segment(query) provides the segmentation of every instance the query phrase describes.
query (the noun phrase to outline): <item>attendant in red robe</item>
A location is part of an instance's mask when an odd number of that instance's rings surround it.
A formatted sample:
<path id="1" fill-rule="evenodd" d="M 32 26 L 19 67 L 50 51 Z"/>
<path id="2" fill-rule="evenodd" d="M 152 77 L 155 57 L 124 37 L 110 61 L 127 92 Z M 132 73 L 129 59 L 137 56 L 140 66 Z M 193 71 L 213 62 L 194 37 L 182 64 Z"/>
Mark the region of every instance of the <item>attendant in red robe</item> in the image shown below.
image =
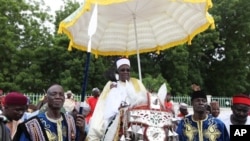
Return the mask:
<path id="1" fill-rule="evenodd" d="M 171 112 L 172 112 L 175 117 L 175 112 L 173 102 L 171 100 L 171 93 L 167 93 L 164 105 L 165 105 L 166 111 Z"/>
<path id="2" fill-rule="evenodd" d="M 89 105 L 90 107 L 90 111 L 86 117 L 85 119 L 87 124 L 89 124 L 90 119 L 92 116 L 97 102 L 100 94 L 100 90 L 97 88 L 93 88 L 92 92 L 92 96 L 86 99 L 86 101 Z"/>
<path id="3" fill-rule="evenodd" d="M 185 117 L 185 116 L 189 114 L 188 109 L 188 105 L 185 103 L 180 103 L 179 108 L 179 112 L 177 116 L 177 117 L 181 119 Z"/>

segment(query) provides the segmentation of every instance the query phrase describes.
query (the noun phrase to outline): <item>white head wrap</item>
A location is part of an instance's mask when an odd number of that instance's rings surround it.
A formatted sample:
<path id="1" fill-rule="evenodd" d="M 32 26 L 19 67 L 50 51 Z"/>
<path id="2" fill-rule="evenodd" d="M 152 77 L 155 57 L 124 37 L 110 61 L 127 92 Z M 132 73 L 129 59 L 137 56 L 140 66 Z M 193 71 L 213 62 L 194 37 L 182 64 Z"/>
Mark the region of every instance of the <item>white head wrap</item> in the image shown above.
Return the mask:
<path id="1" fill-rule="evenodd" d="M 180 103 L 179 108 L 186 109 L 188 108 L 188 105 L 185 103 Z"/>
<path id="2" fill-rule="evenodd" d="M 116 64 L 117 68 L 117 70 L 120 66 L 125 64 L 130 66 L 130 62 L 127 58 L 124 58 L 117 60 Z"/>
<path id="3" fill-rule="evenodd" d="M 74 95 L 71 90 L 68 90 L 65 94 L 65 95 L 69 94 Z"/>
<path id="4" fill-rule="evenodd" d="M 71 97 L 69 98 L 74 98 L 74 95 L 71 90 L 69 90 L 65 93 L 64 94 L 66 99 L 67 97 L 68 96 L 66 95 L 71 94 Z"/>
<path id="5" fill-rule="evenodd" d="M 101 91 L 97 88 L 93 88 L 92 91 L 92 92 L 96 91 L 100 91 L 99 92 Z"/>

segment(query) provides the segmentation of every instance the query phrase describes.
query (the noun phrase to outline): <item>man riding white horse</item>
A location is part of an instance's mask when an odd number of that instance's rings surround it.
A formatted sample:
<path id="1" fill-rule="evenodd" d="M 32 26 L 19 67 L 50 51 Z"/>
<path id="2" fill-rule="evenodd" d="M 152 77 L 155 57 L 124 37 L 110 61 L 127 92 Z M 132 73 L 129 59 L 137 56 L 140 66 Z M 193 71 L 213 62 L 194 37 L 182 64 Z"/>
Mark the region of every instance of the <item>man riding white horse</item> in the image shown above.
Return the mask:
<path id="1" fill-rule="evenodd" d="M 140 80 L 134 78 L 130 78 L 130 61 L 126 58 L 122 58 L 118 60 L 117 59 L 116 64 L 117 72 L 119 76 L 119 77 L 116 82 L 109 81 L 105 86 L 100 96 L 98 101 L 90 123 L 90 126 L 87 138 L 90 141 L 101 140 L 104 136 L 106 128 L 108 125 L 119 112 L 119 107 L 120 107 L 122 103 L 126 105 L 131 105 L 131 106 L 135 104 L 147 103 L 146 93 L 146 89 Z M 128 96 L 126 92 L 126 82 L 127 81 L 129 86 L 130 84 L 134 91 L 133 95 Z"/>
<path id="2" fill-rule="evenodd" d="M 89 134 L 88 132 L 87 140 L 92 141 L 98 141 L 102 140 L 106 141 L 117 140 L 152 140 L 151 138 L 164 141 L 167 136 L 166 133 L 172 124 L 171 122 L 172 114 L 164 111 L 164 107 L 162 104 L 165 98 L 167 91 L 161 91 L 160 98 L 151 99 L 151 94 L 149 94 L 139 79 L 130 78 L 130 63 L 128 59 L 122 58 L 116 62 L 117 70 L 119 77 L 118 81 L 114 83 L 110 81 L 106 84 L 103 90 L 95 109 L 90 125 Z M 154 125 L 157 128 L 153 128 Z"/>

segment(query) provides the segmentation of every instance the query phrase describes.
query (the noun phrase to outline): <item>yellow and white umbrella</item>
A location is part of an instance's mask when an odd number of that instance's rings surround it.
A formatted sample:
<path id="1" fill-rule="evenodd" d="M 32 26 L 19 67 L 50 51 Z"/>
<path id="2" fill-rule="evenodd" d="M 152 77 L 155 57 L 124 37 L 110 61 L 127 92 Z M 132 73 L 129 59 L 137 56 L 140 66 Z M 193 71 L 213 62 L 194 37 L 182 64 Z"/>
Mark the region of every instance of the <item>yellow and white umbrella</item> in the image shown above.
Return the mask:
<path id="1" fill-rule="evenodd" d="M 138 58 L 139 75 L 141 75 L 139 54 L 149 52 L 158 52 L 187 42 L 190 44 L 194 36 L 204 31 L 210 27 L 214 28 L 214 21 L 212 16 L 208 13 L 208 9 L 212 7 L 212 3 L 211 0 L 86 0 L 84 4 L 73 13 L 60 23 L 58 33 L 65 33 L 70 39 L 68 50 L 72 50 L 74 48 L 84 51 L 90 51 L 97 57 L 98 55 L 109 56 L 115 55 L 128 57 L 130 55 L 137 54 Z M 93 18 L 94 9 L 94 4 L 98 5 L 98 10 L 96 14 L 96 26 L 89 24 L 91 17 Z M 91 27 L 95 31 L 90 37 L 89 33 Z"/>
<path id="2" fill-rule="evenodd" d="M 74 48 L 84 51 L 88 50 L 89 41 L 91 45 L 89 49 L 96 57 L 99 55 L 109 56 L 113 55 L 124 56 L 128 57 L 130 55 L 137 54 L 138 56 L 139 76 L 140 74 L 140 65 L 139 54 L 147 52 L 158 52 L 187 42 L 190 44 L 194 36 L 204 31 L 210 27 L 214 28 L 214 21 L 212 16 L 208 13 L 208 9 L 212 7 L 212 3 L 211 0 L 86 0 L 81 7 L 80 7 L 73 13 L 60 23 L 58 32 L 67 34 L 70 39 L 68 50 L 72 50 Z M 98 9 L 96 19 L 96 27 L 89 24 L 92 15 L 95 8 L 93 8 L 96 3 L 98 5 Z M 95 32 L 90 39 L 89 32 L 89 28 L 94 28 Z"/>
<path id="3" fill-rule="evenodd" d="M 96 31 L 92 38 L 92 43 L 91 52 L 97 55 L 105 55 L 103 56 L 117 55 L 128 56 L 137 53 L 137 46 L 139 49 L 139 53 L 140 53 L 164 50 L 171 47 L 188 42 L 190 43 L 194 36 L 205 30 L 210 26 L 214 27 L 214 21 L 212 17 L 208 12 L 208 10 L 212 5 L 211 0 L 119 0 L 102 0 L 103 3 L 98 4 L 98 11 L 97 16 L 98 18 Z M 75 48 L 83 51 L 87 51 L 87 48 L 89 39 L 88 32 L 89 22 L 94 8 L 93 7 L 95 0 L 94 0 L 92 5 L 91 1 L 87 1 L 73 13 L 60 23 L 58 32 L 67 34 L 70 39 L 69 49 Z"/>

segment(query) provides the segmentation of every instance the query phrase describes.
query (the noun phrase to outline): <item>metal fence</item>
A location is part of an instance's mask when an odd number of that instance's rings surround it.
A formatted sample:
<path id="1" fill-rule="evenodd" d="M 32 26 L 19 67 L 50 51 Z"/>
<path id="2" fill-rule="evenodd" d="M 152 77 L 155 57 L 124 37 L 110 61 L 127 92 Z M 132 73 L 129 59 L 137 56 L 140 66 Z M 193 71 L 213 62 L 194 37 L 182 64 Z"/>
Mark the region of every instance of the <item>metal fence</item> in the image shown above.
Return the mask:
<path id="1" fill-rule="evenodd" d="M 231 101 L 231 97 L 218 97 L 208 96 L 208 102 L 214 101 L 218 101 L 220 105 L 220 107 L 230 107 L 232 102 Z M 179 103 L 183 102 L 189 105 L 190 107 L 191 105 L 191 101 L 189 96 L 175 96 L 171 98 L 173 99 L 172 100 L 177 103 Z M 44 94 L 26 94 L 29 98 L 31 103 L 36 104 L 37 104 L 39 100 L 43 98 Z M 75 100 L 80 101 L 80 95 L 75 95 L 74 98 Z M 86 97 L 91 96 L 87 94 Z"/>
<path id="2" fill-rule="evenodd" d="M 41 100 L 43 99 L 44 95 L 45 94 L 37 94 L 27 93 L 24 95 L 28 96 L 30 103 L 35 104 L 36 104 Z M 81 100 L 81 96 L 79 95 L 75 95 L 74 98 L 76 101 L 80 101 Z M 86 97 L 90 96 L 91 95 L 87 94 Z"/>
<path id="3" fill-rule="evenodd" d="M 231 97 L 211 97 L 213 96 L 209 97 L 208 95 L 208 103 L 210 103 L 212 101 L 218 101 L 221 108 L 222 107 L 226 107 L 224 108 L 230 107 L 232 102 Z M 183 102 L 189 105 L 190 107 L 191 105 L 191 100 L 189 96 L 176 96 L 171 98 L 173 99 L 172 100 L 177 103 L 179 103 Z"/>

